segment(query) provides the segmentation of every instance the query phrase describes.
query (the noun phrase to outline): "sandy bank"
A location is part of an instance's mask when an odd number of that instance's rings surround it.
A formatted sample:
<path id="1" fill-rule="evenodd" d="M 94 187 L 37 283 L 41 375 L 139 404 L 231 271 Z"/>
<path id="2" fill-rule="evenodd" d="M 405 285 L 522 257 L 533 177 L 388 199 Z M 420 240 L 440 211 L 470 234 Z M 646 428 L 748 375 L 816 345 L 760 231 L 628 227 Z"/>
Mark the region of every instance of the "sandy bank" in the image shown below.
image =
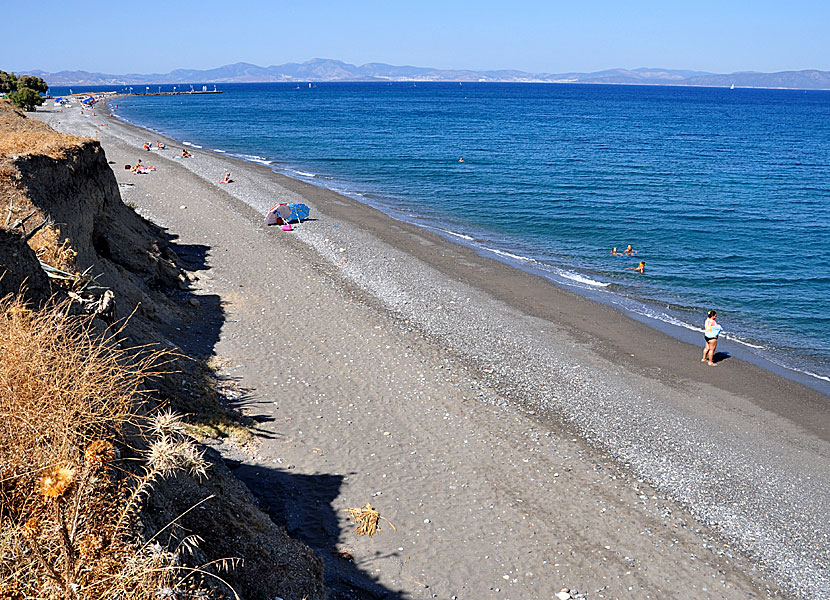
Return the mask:
<path id="1" fill-rule="evenodd" d="M 333 193 L 273 174 L 269 169 L 197 151 L 193 159 L 176 159 L 177 151 L 142 152 L 141 143 L 156 136 L 104 118 L 67 113 L 41 113 L 60 130 L 99 137 L 115 167 L 125 200 L 188 243 L 205 247 L 208 269 L 201 273 L 201 293 L 221 299 L 222 318 L 205 324 L 206 331 L 182 332 L 181 340 L 228 360 L 228 372 L 250 391 L 245 406 L 264 421 L 258 456 L 235 455 L 238 474 L 268 503 L 272 516 L 319 551 L 340 584 L 394 597 L 546 598 L 564 586 L 590 592 L 588 597 L 753 597 L 765 584 L 747 573 L 759 563 L 784 586 L 806 598 L 827 594 L 828 535 L 830 424 L 826 396 L 736 360 L 724 360 L 716 370 L 700 366 L 698 349 L 642 327 L 614 310 L 583 299 Z M 354 537 L 341 509 L 370 501 L 398 527 L 370 540 Z M 290 234 L 262 227 L 261 214 L 275 202 L 303 200 L 312 207 L 312 218 Z M 138 158 L 159 170 L 141 177 L 122 170 Z M 215 184 L 230 169 L 236 183 L 225 187 Z M 355 563 L 344 562 L 339 551 L 353 554 Z M 723 534 L 735 551 L 712 537 Z"/>

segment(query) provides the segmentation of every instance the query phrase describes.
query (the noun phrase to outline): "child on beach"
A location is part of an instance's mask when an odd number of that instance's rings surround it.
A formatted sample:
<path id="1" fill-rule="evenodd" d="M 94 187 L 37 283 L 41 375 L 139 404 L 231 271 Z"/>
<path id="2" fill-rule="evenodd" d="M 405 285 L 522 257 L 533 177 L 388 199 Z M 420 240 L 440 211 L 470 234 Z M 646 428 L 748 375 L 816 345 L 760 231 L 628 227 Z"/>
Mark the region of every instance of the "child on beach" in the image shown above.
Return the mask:
<path id="1" fill-rule="evenodd" d="M 707 362 L 708 355 L 708 366 L 717 366 L 714 362 L 714 356 L 718 341 L 718 337 L 722 331 L 722 327 L 716 323 L 717 312 L 714 310 L 710 310 L 704 325 L 704 334 L 705 344 L 703 350 L 703 356 L 700 362 Z"/>

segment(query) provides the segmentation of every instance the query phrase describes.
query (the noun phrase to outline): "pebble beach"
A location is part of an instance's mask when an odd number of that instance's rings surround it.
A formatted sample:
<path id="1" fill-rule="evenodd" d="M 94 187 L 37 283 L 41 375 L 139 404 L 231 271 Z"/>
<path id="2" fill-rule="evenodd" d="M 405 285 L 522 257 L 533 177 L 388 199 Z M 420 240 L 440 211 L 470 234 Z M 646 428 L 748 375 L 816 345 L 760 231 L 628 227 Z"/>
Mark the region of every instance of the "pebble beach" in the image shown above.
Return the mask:
<path id="1" fill-rule="evenodd" d="M 322 555 L 331 587 L 344 598 L 818 598 L 830 596 L 830 408 L 827 395 L 731 357 L 712 369 L 699 362 L 701 349 L 652 330 L 616 311 L 450 242 L 428 230 L 397 221 L 348 197 L 273 173 L 269 168 L 189 147 L 193 158 L 181 159 L 181 144 L 97 112 L 49 108 L 35 114 L 61 132 L 99 138 L 118 180 L 124 201 L 172 235 L 177 245 L 202 258 L 191 269 L 199 300 L 188 328 L 169 332 L 169 340 L 187 351 L 212 356 L 242 391 L 238 405 L 258 421 L 256 446 L 245 450 L 221 443 L 218 449 L 275 520 Z M 289 232 L 264 225 L 264 214 L 277 202 L 304 202 L 312 215 Z M 356 536 L 346 509 L 370 503 L 388 520 L 374 538 Z M 123 168 L 139 159 L 157 170 L 141 176 Z M 165 150 L 143 151 L 144 141 L 164 141 Z M 229 171 L 234 183 L 218 184 Z"/>

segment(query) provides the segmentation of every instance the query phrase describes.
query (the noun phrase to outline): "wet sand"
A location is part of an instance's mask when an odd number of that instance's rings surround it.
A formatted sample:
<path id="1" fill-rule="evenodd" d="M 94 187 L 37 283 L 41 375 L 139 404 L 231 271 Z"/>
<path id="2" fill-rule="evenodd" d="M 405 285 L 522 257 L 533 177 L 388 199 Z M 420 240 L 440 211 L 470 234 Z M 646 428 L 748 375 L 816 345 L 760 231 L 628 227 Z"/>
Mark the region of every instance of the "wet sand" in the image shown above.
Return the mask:
<path id="1" fill-rule="evenodd" d="M 168 332 L 175 343 L 217 355 L 247 393 L 244 408 L 261 419 L 259 445 L 254 457 L 225 445 L 221 449 L 276 519 L 322 554 L 333 583 L 347 597 L 548 598 L 565 586 L 595 597 L 747 598 L 783 590 L 807 599 L 827 595 L 830 539 L 830 420 L 826 395 L 731 357 L 711 369 L 700 363 L 701 349 L 649 329 L 611 308 L 591 301 L 329 191 L 277 175 L 268 168 L 192 149 L 193 159 L 177 159 L 181 146 L 168 139 L 168 151 L 142 152 L 141 142 L 159 137 L 101 116 L 79 116 L 76 111 L 39 113 L 59 130 L 99 137 L 122 185 L 122 197 L 141 213 L 207 253 L 207 268 L 197 272 L 197 291 L 206 298 L 188 332 Z M 342 509 L 370 502 L 395 524 L 372 539 L 354 536 Z M 262 225 L 263 213 L 277 201 L 303 201 L 312 207 L 311 219 L 289 233 Z M 138 158 L 158 171 L 140 176 L 122 170 Z M 217 185 L 226 171 L 231 171 L 234 184 Z"/>

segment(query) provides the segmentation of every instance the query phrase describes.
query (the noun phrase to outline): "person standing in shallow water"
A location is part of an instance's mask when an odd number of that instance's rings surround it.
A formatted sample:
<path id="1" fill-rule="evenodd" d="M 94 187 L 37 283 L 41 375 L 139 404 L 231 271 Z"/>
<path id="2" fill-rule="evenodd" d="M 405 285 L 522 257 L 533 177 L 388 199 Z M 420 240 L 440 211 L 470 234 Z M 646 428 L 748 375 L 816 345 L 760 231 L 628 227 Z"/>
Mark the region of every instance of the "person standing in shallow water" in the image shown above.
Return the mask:
<path id="1" fill-rule="evenodd" d="M 704 335 L 705 343 L 703 351 L 703 356 L 700 362 L 708 362 L 708 366 L 717 366 L 714 362 L 714 356 L 717 345 L 718 337 L 722 331 L 722 327 L 716 323 L 717 312 L 714 310 L 710 310 L 704 325 Z"/>

